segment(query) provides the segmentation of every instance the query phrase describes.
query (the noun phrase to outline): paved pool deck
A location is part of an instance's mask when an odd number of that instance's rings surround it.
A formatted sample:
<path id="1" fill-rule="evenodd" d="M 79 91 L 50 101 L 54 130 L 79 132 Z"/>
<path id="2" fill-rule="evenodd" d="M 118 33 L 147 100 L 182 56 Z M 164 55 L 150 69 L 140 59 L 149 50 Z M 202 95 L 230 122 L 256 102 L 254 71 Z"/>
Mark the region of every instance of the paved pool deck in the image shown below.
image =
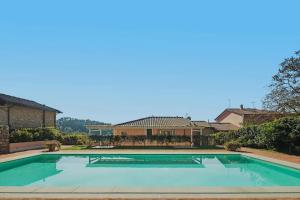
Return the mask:
<path id="1" fill-rule="evenodd" d="M 121 187 L 102 188 L 96 187 L 61 187 L 57 188 L 53 187 L 0 187 L 0 199 L 300 199 L 300 187 L 216 187 L 162 188 L 141 188 L 137 187 L 131 188 Z M 164 150 L 122 149 L 99 149 L 95 150 L 66 150 L 53 153 L 66 154 L 236 154 L 236 152 L 231 152 L 223 150 L 182 149 L 172 150 L 162 149 Z M 252 153 L 243 148 L 244 152 L 237 152 L 237 154 L 241 154 L 255 158 L 272 162 L 298 169 L 300 169 L 300 163 L 296 162 L 290 162 L 289 157 L 283 158 L 281 154 L 280 160 L 275 158 L 277 156 L 267 156 L 263 153 Z M 4 155 L 0 155 L 0 162 L 3 162 L 41 154 L 45 154 L 50 153 L 43 150 L 35 150 L 30 151 Z"/>

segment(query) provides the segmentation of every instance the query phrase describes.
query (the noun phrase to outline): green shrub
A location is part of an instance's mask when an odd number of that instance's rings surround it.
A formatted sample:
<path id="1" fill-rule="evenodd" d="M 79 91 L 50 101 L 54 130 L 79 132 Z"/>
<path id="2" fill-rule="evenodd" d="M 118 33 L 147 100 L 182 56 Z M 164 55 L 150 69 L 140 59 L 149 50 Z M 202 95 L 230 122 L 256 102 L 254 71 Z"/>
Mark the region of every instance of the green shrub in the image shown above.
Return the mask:
<path id="1" fill-rule="evenodd" d="M 13 130 L 10 134 L 10 142 L 12 143 L 25 142 L 36 141 L 55 140 L 62 141 L 62 135 L 57 129 L 53 128 L 21 128 L 23 129 L 19 129 Z"/>
<path id="2" fill-rule="evenodd" d="M 279 134 L 275 129 L 275 123 L 277 122 L 271 122 L 260 125 L 259 133 L 258 131 L 256 138 L 257 147 L 262 148 L 273 150 L 276 150 L 276 147 L 280 141 L 280 137 Z"/>
<path id="3" fill-rule="evenodd" d="M 283 151 L 290 153 L 299 153 L 298 148 L 300 145 L 300 116 L 296 117 L 286 117 L 279 119 L 275 120 L 272 122 L 265 123 L 258 126 L 251 126 L 242 128 L 238 131 L 240 136 L 239 139 L 243 146 L 255 147 L 259 148 L 263 148 L 272 150 Z"/>
<path id="4" fill-rule="evenodd" d="M 14 130 L 14 131 L 10 133 L 10 143 L 29 142 L 33 141 L 33 134 L 29 131 L 26 129 L 20 129 L 18 130 Z"/>
<path id="5" fill-rule="evenodd" d="M 76 133 L 72 134 L 67 134 L 63 135 L 63 139 L 62 143 L 65 145 L 84 145 L 88 143 L 88 136 L 85 134 Z"/>
<path id="6" fill-rule="evenodd" d="M 249 126 L 248 126 L 241 128 L 237 131 L 239 136 L 238 139 L 241 144 L 241 145 L 249 147 L 257 147 L 257 143 L 256 138 L 259 133 L 260 135 L 260 131 L 259 126 L 255 125 L 251 125 Z"/>
<path id="7" fill-rule="evenodd" d="M 219 132 L 215 134 L 214 135 L 215 140 L 216 144 L 222 145 L 226 143 L 227 142 L 234 140 L 237 140 L 239 137 L 239 132 L 234 131 L 231 131 L 227 132 Z"/>
<path id="8" fill-rule="evenodd" d="M 274 138 L 278 139 L 273 144 L 275 149 L 277 150 L 288 151 L 289 153 L 300 153 L 299 151 L 297 152 L 297 150 L 300 145 L 300 116 L 296 117 L 287 117 L 279 119 L 274 121 L 274 130 L 273 134 L 275 134 Z"/>
<path id="9" fill-rule="evenodd" d="M 226 142 L 224 145 L 225 149 L 229 151 L 236 151 L 240 149 L 241 147 L 241 143 L 237 141 L 228 141 L 230 142 Z"/>
<path id="10" fill-rule="evenodd" d="M 237 131 L 231 132 L 220 132 L 215 134 L 215 139 L 217 144 L 223 144 L 228 142 L 232 140 L 238 141 L 242 146 L 267 149 L 299 154 L 300 152 L 300 116 L 289 116 L 266 123 L 259 125 L 252 125 L 241 128 Z"/>
<path id="11" fill-rule="evenodd" d="M 42 139 L 47 140 L 55 140 L 62 141 L 62 135 L 57 129 L 53 128 L 46 128 L 46 130 L 45 128 L 42 136 Z"/>

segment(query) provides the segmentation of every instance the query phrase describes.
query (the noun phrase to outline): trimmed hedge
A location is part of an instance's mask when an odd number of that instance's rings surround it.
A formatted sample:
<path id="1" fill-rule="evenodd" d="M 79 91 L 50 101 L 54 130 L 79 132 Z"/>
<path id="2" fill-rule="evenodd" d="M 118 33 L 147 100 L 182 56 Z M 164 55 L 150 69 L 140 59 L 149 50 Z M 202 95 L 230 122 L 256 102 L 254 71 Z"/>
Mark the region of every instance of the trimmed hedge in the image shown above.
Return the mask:
<path id="1" fill-rule="evenodd" d="M 18 129 L 14 130 L 10 133 L 10 143 L 28 142 L 35 141 L 55 140 L 57 140 L 61 142 L 63 139 L 62 135 L 57 129 L 53 128 L 26 128 L 22 129 Z"/>
<path id="2" fill-rule="evenodd" d="M 24 129 L 19 129 L 13 130 L 10 134 L 10 143 L 17 143 L 24 142 L 39 141 L 56 140 L 66 145 L 83 145 L 87 144 L 89 139 L 87 135 L 85 134 L 78 133 L 68 134 L 63 134 L 58 130 L 54 128 L 22 128 Z"/>
<path id="3" fill-rule="evenodd" d="M 218 144 L 223 144 L 230 141 L 235 140 L 241 143 L 242 146 L 248 147 L 261 148 L 273 150 L 299 154 L 300 152 L 300 116 L 293 117 L 286 117 L 270 122 L 259 125 L 252 125 L 245 127 L 241 128 L 237 131 L 233 132 L 220 132 L 215 134 L 215 139 Z"/>

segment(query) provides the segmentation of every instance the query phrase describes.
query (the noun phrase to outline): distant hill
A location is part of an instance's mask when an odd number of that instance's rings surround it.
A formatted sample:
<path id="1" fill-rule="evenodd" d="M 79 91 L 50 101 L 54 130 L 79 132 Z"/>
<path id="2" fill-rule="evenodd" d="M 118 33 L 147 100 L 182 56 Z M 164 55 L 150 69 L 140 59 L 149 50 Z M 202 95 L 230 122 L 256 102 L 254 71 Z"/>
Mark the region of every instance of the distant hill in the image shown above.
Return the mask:
<path id="1" fill-rule="evenodd" d="M 88 129 L 86 129 L 85 125 L 102 125 L 107 124 L 102 122 L 89 120 L 90 119 L 85 120 L 68 117 L 64 117 L 57 120 L 57 128 L 61 131 L 66 133 L 77 132 L 88 132 Z"/>

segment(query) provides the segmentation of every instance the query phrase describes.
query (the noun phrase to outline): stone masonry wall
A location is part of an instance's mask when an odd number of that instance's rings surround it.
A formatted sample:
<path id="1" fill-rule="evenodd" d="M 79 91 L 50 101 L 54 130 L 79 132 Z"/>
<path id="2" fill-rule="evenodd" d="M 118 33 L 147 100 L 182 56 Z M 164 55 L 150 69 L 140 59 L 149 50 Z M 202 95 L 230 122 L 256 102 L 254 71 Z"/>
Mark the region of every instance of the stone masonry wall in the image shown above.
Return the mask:
<path id="1" fill-rule="evenodd" d="M 31 108 L 19 106 L 14 106 L 10 108 L 10 122 L 11 128 L 33 128 L 42 127 L 43 125 L 43 111 L 38 109 Z M 50 112 L 46 111 L 45 114 L 45 126 L 48 127 L 54 127 L 55 125 L 55 121 L 56 113 L 54 112 Z"/>
<path id="2" fill-rule="evenodd" d="M 55 127 L 56 125 L 56 113 L 54 112 L 46 111 L 45 114 L 45 126 L 48 127 Z"/>
<path id="3" fill-rule="evenodd" d="M 38 109 L 36 109 L 20 106 L 14 106 L 10 108 L 10 122 L 11 128 L 29 128 L 42 127 L 43 121 L 43 111 Z"/>
<path id="4" fill-rule="evenodd" d="M 7 126 L 0 126 L 0 154 L 3 153 L 8 153 L 9 151 L 9 130 Z"/>
<path id="5" fill-rule="evenodd" d="M 0 107 L 0 126 L 3 125 L 7 125 L 7 108 Z"/>

